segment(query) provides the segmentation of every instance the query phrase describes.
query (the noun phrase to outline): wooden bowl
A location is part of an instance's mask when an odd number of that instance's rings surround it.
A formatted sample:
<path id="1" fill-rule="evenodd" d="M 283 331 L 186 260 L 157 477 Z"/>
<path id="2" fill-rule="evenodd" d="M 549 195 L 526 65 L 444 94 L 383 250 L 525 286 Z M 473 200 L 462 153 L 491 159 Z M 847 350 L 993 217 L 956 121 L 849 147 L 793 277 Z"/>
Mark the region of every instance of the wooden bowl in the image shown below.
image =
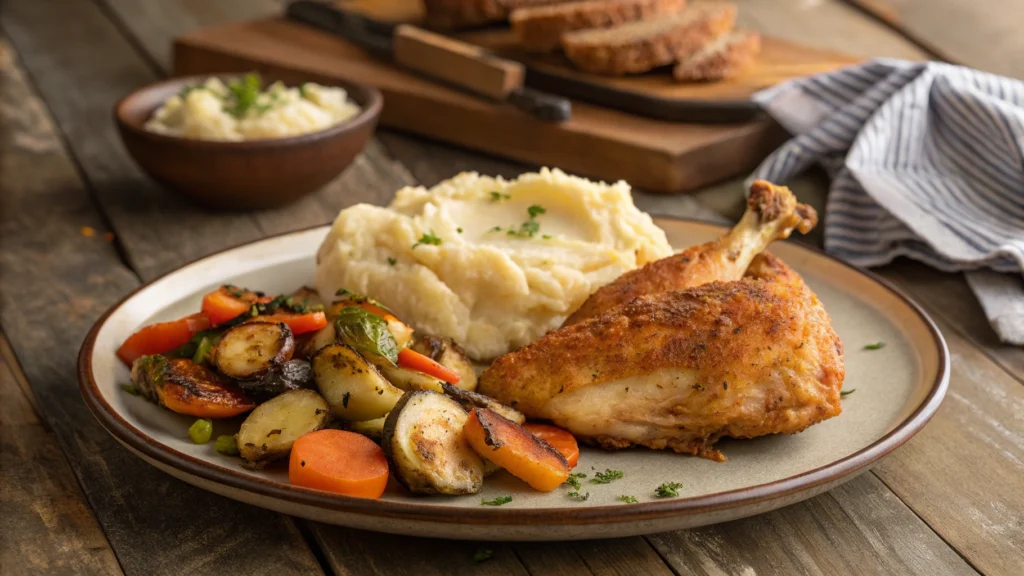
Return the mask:
<path id="1" fill-rule="evenodd" d="M 209 206 L 231 209 L 258 209 L 282 206 L 320 188 L 344 170 L 365 146 L 374 131 L 382 106 L 382 97 L 379 91 L 369 86 L 347 82 L 336 82 L 362 110 L 352 119 L 320 131 L 293 137 L 235 142 L 203 140 L 158 134 L 145 130 L 143 126 L 159 106 L 186 86 L 200 83 L 210 76 L 193 76 L 172 79 L 146 86 L 131 93 L 116 104 L 114 114 L 124 144 L 130 154 L 146 173 L 169 188 Z"/>

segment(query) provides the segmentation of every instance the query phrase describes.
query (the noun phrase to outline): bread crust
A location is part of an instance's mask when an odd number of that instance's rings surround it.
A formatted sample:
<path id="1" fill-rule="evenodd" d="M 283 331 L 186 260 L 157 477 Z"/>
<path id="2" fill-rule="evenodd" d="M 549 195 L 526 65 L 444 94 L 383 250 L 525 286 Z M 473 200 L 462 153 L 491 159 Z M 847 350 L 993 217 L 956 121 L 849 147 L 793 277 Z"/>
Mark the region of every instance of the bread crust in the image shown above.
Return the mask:
<path id="1" fill-rule="evenodd" d="M 686 6 L 686 0 L 585 0 L 549 5 L 524 7 L 513 10 L 509 18 L 512 29 L 524 49 L 531 52 L 549 52 L 559 48 L 563 34 L 577 30 L 593 28 L 605 28 L 629 22 L 653 18 L 666 13 L 678 12 Z"/>
<path id="2" fill-rule="evenodd" d="M 562 45 L 566 55 L 575 66 L 589 72 L 613 75 L 640 73 L 672 63 L 695 52 L 712 39 L 729 32 L 734 27 L 737 11 L 736 5 L 725 3 L 699 4 L 686 9 L 679 15 L 693 14 L 692 18 L 682 20 L 676 25 L 651 33 L 644 30 L 642 26 L 657 26 L 661 21 L 647 21 L 630 23 L 596 31 L 606 33 L 595 37 L 594 30 L 584 30 L 563 34 Z M 622 38 L 611 38 L 615 33 L 620 33 Z M 636 37 L 629 38 L 630 33 L 635 33 Z"/>
<path id="3" fill-rule="evenodd" d="M 710 45 L 679 61 L 673 71 L 674 78 L 681 82 L 701 82 L 716 81 L 731 78 L 754 62 L 761 50 L 761 38 L 758 33 L 747 30 L 738 30 L 731 33 L 719 43 Z"/>

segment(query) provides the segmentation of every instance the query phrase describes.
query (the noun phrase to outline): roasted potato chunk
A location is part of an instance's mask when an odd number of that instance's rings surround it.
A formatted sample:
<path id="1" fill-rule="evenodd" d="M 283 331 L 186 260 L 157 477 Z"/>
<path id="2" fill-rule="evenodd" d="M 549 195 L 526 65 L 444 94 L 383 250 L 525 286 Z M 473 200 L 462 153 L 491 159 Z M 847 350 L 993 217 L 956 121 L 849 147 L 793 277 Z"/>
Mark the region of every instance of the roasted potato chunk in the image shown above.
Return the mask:
<path id="1" fill-rule="evenodd" d="M 347 424 L 347 430 L 358 433 L 368 437 L 380 443 L 383 435 L 383 428 L 387 416 L 367 421 L 351 422 Z"/>
<path id="2" fill-rule="evenodd" d="M 253 463 L 276 460 L 287 456 L 295 440 L 303 435 L 323 428 L 331 418 L 330 410 L 326 401 L 313 390 L 304 389 L 287 391 L 258 406 L 244 421 L 236 437 L 239 453 L 246 460 Z"/>
<path id="3" fill-rule="evenodd" d="M 239 380 L 249 380 L 258 379 L 280 367 L 284 363 L 291 359 L 294 349 L 294 339 L 291 331 L 285 323 L 249 322 L 231 328 L 224 333 L 217 345 L 213 364 L 222 375 Z"/>
<path id="4" fill-rule="evenodd" d="M 413 493 L 458 495 L 463 494 L 474 494 L 480 491 L 484 476 L 484 463 L 463 438 L 462 430 L 468 415 L 459 404 L 447 396 L 429 391 L 408 392 L 395 406 L 384 422 L 382 446 L 394 465 L 396 475 L 400 482 Z"/>
<path id="5" fill-rule="evenodd" d="M 321 349 L 312 359 L 314 379 L 318 388 L 337 418 L 353 421 L 371 420 L 387 415 L 398 401 L 404 392 L 394 386 L 379 372 L 377 368 L 352 348 L 343 344 L 331 344 Z"/>
<path id="6" fill-rule="evenodd" d="M 469 391 L 475 391 L 477 386 L 477 375 L 471 361 L 462 349 L 450 339 L 434 336 L 426 336 L 418 339 L 412 346 L 413 350 L 425 355 L 461 376 L 460 382 L 455 386 L 461 389 Z"/>

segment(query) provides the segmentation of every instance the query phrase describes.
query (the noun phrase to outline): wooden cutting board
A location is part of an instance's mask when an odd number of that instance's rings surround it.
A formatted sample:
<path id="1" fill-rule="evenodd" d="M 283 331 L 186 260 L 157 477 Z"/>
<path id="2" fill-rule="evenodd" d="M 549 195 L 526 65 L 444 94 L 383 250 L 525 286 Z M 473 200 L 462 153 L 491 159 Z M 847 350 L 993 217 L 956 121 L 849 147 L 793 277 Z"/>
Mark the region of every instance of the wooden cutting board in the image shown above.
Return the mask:
<path id="1" fill-rule="evenodd" d="M 180 75 L 259 71 L 267 77 L 287 82 L 348 80 L 373 85 L 384 94 L 382 125 L 540 166 L 558 167 L 569 172 L 610 181 L 622 179 L 641 189 L 666 193 L 689 191 L 749 171 L 786 137 L 783 130 L 765 116 L 743 124 L 715 125 L 694 125 L 655 120 L 577 101 L 573 102 L 573 118 L 561 124 L 544 123 L 510 106 L 464 93 L 402 70 L 374 58 L 336 36 L 282 19 L 266 19 L 197 30 L 176 39 L 174 49 L 174 73 Z"/>
<path id="2" fill-rule="evenodd" d="M 508 27 L 495 25 L 468 31 L 448 33 L 453 37 L 485 48 L 504 57 L 522 62 L 528 69 L 528 83 L 535 88 L 586 100 L 590 102 L 658 119 L 701 123 L 751 120 L 758 110 L 749 97 L 757 91 L 796 77 L 830 71 L 858 62 L 859 58 L 807 46 L 772 37 L 762 31 L 762 51 L 755 63 L 736 77 L 718 82 L 696 83 L 678 83 L 672 78 L 671 67 L 664 67 L 645 74 L 615 77 L 598 75 L 577 70 L 561 53 L 542 55 L 530 54 L 520 49 L 516 37 Z M 425 20 L 422 0 L 342 0 L 335 3 L 341 8 L 382 22 L 420 24 Z"/>

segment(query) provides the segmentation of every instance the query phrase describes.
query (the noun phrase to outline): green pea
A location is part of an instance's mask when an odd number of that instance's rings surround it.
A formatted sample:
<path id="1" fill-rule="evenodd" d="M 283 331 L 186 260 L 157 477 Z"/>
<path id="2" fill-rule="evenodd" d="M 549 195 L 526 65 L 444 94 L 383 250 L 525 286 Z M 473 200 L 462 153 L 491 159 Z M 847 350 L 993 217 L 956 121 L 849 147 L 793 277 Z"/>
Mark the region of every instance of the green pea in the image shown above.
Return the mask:
<path id="1" fill-rule="evenodd" d="M 207 419 L 198 419 L 189 427 L 188 432 L 190 439 L 196 444 L 206 444 L 211 438 L 213 429 L 212 422 Z"/>
<path id="2" fill-rule="evenodd" d="M 222 454 L 232 456 L 237 456 L 239 453 L 235 436 L 223 435 L 217 438 L 215 442 L 215 447 L 216 451 Z"/>

